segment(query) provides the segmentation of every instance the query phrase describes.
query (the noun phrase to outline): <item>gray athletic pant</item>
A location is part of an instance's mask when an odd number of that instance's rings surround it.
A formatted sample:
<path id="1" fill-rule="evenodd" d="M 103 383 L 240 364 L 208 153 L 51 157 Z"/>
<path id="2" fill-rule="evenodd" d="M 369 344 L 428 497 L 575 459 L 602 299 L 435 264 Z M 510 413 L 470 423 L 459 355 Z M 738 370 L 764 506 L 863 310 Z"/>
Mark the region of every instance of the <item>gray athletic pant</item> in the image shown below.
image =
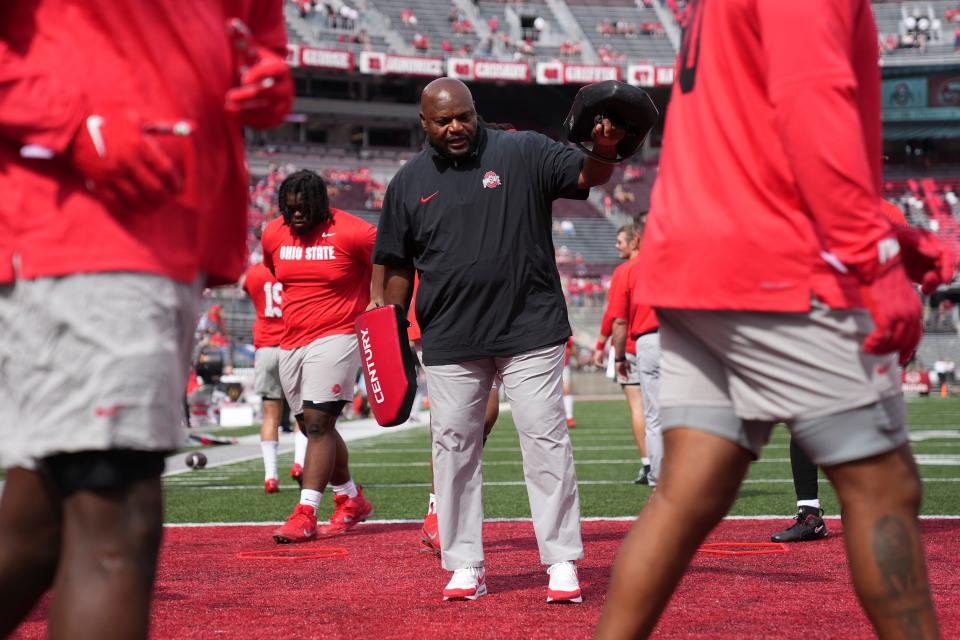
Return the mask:
<path id="1" fill-rule="evenodd" d="M 488 358 L 447 365 L 425 366 L 430 393 L 435 488 L 443 568 L 451 570 L 484 565 L 482 534 L 482 441 L 485 409 L 494 377 L 499 372 L 519 436 L 530 507 L 542 563 L 547 564 L 582 559 L 579 500 L 571 443 L 566 425 L 562 397 L 562 377 L 564 345 L 537 348 L 514 356 Z"/>
<path id="2" fill-rule="evenodd" d="M 663 458 L 663 438 L 661 428 L 659 397 L 660 393 L 660 344 L 659 333 L 655 332 L 642 335 L 636 339 L 636 364 L 639 373 L 644 405 L 645 423 L 645 442 L 650 465 L 649 477 L 651 487 L 657 483 Z"/>

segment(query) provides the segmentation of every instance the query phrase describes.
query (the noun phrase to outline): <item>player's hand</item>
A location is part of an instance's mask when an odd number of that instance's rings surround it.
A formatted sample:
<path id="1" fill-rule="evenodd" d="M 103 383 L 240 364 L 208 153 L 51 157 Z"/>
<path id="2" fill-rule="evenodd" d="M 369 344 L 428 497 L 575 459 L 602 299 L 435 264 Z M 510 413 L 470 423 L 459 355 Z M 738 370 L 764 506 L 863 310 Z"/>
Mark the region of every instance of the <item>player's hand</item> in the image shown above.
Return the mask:
<path id="1" fill-rule="evenodd" d="M 383 299 L 372 299 L 364 311 L 368 311 L 384 306 Z"/>
<path id="2" fill-rule="evenodd" d="M 625 130 L 609 118 L 600 118 L 595 125 L 591 133 L 595 151 L 602 150 L 610 150 L 615 157 L 616 154 L 616 145 L 625 136 Z"/>
<path id="3" fill-rule="evenodd" d="M 226 92 L 225 111 L 235 116 L 242 125 L 260 129 L 268 129 L 280 125 L 292 106 L 294 94 L 294 84 L 289 66 L 283 58 L 255 41 L 248 27 L 237 18 L 231 18 L 227 23 L 227 30 L 233 44 L 235 67 L 240 84 Z"/>
<path id="4" fill-rule="evenodd" d="M 605 351 L 601 349 L 594 350 L 591 360 L 593 365 L 598 368 L 603 369 L 605 366 Z"/>
<path id="5" fill-rule="evenodd" d="M 901 248 L 904 267 L 911 281 L 920 285 L 924 294 L 929 295 L 939 286 L 953 281 L 955 260 L 950 250 L 935 234 L 923 229 L 896 224 L 894 230 Z"/>
<path id="6" fill-rule="evenodd" d="M 627 360 L 623 360 L 616 363 L 616 372 L 619 378 L 620 379 L 624 380 L 628 379 L 631 371 L 631 367 L 629 362 Z"/>
<path id="7" fill-rule="evenodd" d="M 69 159 L 86 180 L 87 188 L 110 206 L 133 210 L 152 208 L 174 196 L 182 190 L 182 178 L 173 161 L 158 144 L 154 134 L 191 135 L 191 125 L 184 121 L 165 126 L 145 122 L 134 112 L 104 110 L 89 115 L 80 125 L 67 151 Z"/>
<path id="8" fill-rule="evenodd" d="M 873 282 L 863 288 L 863 293 L 868 309 L 875 323 L 874 331 L 864 339 L 863 348 L 865 352 L 879 355 L 898 352 L 901 366 L 906 364 L 913 356 L 922 336 L 922 309 L 919 297 L 908 279 L 898 256 L 883 265 Z"/>

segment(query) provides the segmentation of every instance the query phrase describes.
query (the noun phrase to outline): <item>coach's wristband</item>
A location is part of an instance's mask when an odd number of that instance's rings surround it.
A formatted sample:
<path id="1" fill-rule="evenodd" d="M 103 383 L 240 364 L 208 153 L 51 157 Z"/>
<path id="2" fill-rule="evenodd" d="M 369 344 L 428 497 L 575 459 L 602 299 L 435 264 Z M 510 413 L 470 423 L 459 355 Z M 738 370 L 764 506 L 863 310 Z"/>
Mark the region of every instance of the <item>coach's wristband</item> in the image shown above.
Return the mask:
<path id="1" fill-rule="evenodd" d="M 623 357 L 618 357 L 613 360 L 618 363 L 620 362 L 624 362 L 626 361 L 626 357 L 625 356 Z"/>
<path id="2" fill-rule="evenodd" d="M 606 345 L 606 341 L 604 340 L 598 340 L 595 346 L 595 351 L 603 351 Z"/>

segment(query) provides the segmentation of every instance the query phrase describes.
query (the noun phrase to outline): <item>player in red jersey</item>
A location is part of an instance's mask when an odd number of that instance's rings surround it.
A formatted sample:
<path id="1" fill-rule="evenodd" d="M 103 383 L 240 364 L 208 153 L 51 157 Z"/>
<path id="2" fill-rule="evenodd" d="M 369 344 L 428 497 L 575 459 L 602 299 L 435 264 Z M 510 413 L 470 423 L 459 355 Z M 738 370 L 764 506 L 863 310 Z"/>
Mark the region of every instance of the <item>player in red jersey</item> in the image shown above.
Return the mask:
<path id="1" fill-rule="evenodd" d="M 256 315 L 253 330 L 255 353 L 255 392 L 261 396 L 263 416 L 260 433 L 265 476 L 264 485 L 266 494 L 277 493 L 279 489 L 277 462 L 277 452 L 279 441 L 279 431 L 284 399 L 279 370 L 279 345 L 283 333 L 282 300 L 283 286 L 262 263 L 258 262 L 250 267 L 241 280 L 241 286 L 253 303 Z M 306 437 L 297 428 L 295 463 L 302 466 Z M 300 475 L 292 471 L 295 480 Z M 299 446 L 302 439 L 304 446 Z"/>
<path id="2" fill-rule="evenodd" d="M 651 487 L 655 487 L 659 478 L 663 455 L 663 443 L 659 407 L 660 367 L 660 347 L 659 324 L 652 308 L 639 302 L 633 292 L 639 278 L 652 276 L 640 272 L 638 259 L 631 259 L 623 268 L 621 285 L 611 294 L 608 311 L 614 319 L 612 341 L 615 352 L 616 371 L 619 379 L 638 378 L 643 399 L 644 423 L 644 438 L 650 466 L 644 468 L 647 482 Z M 641 220 L 634 225 L 634 241 L 639 249 L 642 243 L 644 224 Z M 628 342 L 633 342 L 634 350 L 632 357 L 627 349 Z"/>
<path id="3" fill-rule="evenodd" d="M 625 262 L 617 266 L 612 275 L 608 296 L 608 303 L 603 315 L 600 332 L 593 356 L 593 364 L 599 368 L 604 367 L 608 339 L 613 335 L 613 317 L 611 313 L 611 301 L 622 296 L 622 290 L 626 268 L 637 255 L 639 247 L 633 224 L 626 224 L 618 229 L 615 246 L 620 256 Z M 631 428 L 641 456 L 641 467 L 634 482 L 639 485 L 649 485 L 650 462 L 646 445 L 646 424 L 644 413 L 643 394 L 641 390 L 639 372 L 636 368 L 632 368 L 624 378 L 615 373 L 616 380 L 620 384 L 626 398 L 631 418 Z M 628 360 L 636 354 L 635 341 L 627 333 L 625 347 L 625 356 Z"/>
<path id="4" fill-rule="evenodd" d="M 934 638 L 939 636 L 917 521 L 922 487 L 908 441 L 897 363 L 910 357 L 921 336 L 921 305 L 903 267 L 916 262 L 926 274 L 938 271 L 937 264 L 901 242 L 877 203 L 881 172 L 880 76 L 876 56 L 877 30 L 868 0 L 741 1 L 693 0 L 688 6 L 657 182 L 639 261 L 644 273 L 671 275 L 637 279 L 637 301 L 656 307 L 662 346 L 661 414 L 665 442 L 664 469 L 658 486 L 620 549 L 596 638 L 647 638 L 700 543 L 729 509 L 751 462 L 758 457 L 774 423 L 785 421 L 799 444 L 834 484 L 843 509 L 847 554 L 857 595 L 880 638 Z"/>
<path id="5" fill-rule="evenodd" d="M 342 534 L 371 514 L 372 506 L 350 476 L 347 447 L 336 429 L 336 421 L 346 403 L 352 399 L 360 357 L 354 330 L 354 320 L 371 305 L 371 256 L 377 229 L 351 214 L 330 207 L 325 183 L 317 173 L 303 170 L 286 177 L 278 192 L 281 217 L 269 222 L 261 236 L 265 265 L 283 286 L 284 329 L 280 343 L 280 374 L 283 390 L 308 440 L 299 504 L 285 524 L 272 533 L 276 543 L 303 542 L 322 535 Z M 317 528 L 316 511 L 328 482 L 335 492 L 335 509 L 328 525 Z"/>
<path id="6" fill-rule="evenodd" d="M 8 469 L 0 511 L 0 635 L 8 637 L 49 587 L 56 586 L 46 613 L 50 637 L 145 638 L 149 635 L 150 601 L 162 531 L 162 474 L 165 456 L 183 443 L 181 409 L 201 287 L 237 281 L 245 267 L 247 189 L 241 124 L 267 128 L 280 124 L 293 99 L 281 5 L 257 0 L 186 3 L 163 0 L 135 5 L 104 0 L 36 0 L 0 4 L 0 231 L 0 277 L 0 375 L 5 393 L 0 419 L 0 465 Z M 241 50 L 232 48 L 225 24 L 232 16 L 243 19 L 252 31 Z"/>

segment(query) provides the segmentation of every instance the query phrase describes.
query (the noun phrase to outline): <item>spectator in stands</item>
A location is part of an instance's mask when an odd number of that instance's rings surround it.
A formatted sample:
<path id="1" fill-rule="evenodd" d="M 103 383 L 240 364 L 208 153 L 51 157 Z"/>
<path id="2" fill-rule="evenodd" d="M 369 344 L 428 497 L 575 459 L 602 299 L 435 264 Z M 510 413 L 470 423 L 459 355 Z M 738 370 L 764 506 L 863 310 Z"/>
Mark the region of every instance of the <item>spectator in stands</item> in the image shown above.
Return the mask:
<path id="1" fill-rule="evenodd" d="M 620 205 L 635 201 L 635 195 L 631 192 L 624 189 L 622 184 L 619 183 L 615 185 L 613 196 L 614 200 Z"/>
<path id="2" fill-rule="evenodd" d="M 575 229 L 574 225 L 572 221 L 568 219 L 564 219 L 560 221 L 559 227 L 561 234 L 567 237 L 575 236 Z"/>
<path id="3" fill-rule="evenodd" d="M 960 52 L 960 25 L 955 30 L 954 34 L 955 38 L 954 45 L 956 51 Z"/>
<path id="4" fill-rule="evenodd" d="M 454 49 L 447 38 L 442 39 L 440 47 L 446 53 L 453 53 Z"/>
<path id="5" fill-rule="evenodd" d="M 401 22 L 405 25 L 413 27 L 417 25 L 418 22 L 416 14 L 409 8 L 403 10 L 400 14 Z"/>
<path id="6" fill-rule="evenodd" d="M 497 33 L 498 27 L 498 19 L 496 15 L 495 15 L 488 19 L 487 23 L 489 31 L 493 34 Z"/>
<path id="7" fill-rule="evenodd" d="M 427 51 L 430 47 L 428 39 L 421 33 L 418 32 L 413 35 L 412 43 L 413 47 L 419 51 Z"/>
<path id="8" fill-rule="evenodd" d="M 487 36 L 482 39 L 479 45 L 477 52 L 479 57 L 490 57 L 493 52 L 493 43 L 492 36 Z"/>

